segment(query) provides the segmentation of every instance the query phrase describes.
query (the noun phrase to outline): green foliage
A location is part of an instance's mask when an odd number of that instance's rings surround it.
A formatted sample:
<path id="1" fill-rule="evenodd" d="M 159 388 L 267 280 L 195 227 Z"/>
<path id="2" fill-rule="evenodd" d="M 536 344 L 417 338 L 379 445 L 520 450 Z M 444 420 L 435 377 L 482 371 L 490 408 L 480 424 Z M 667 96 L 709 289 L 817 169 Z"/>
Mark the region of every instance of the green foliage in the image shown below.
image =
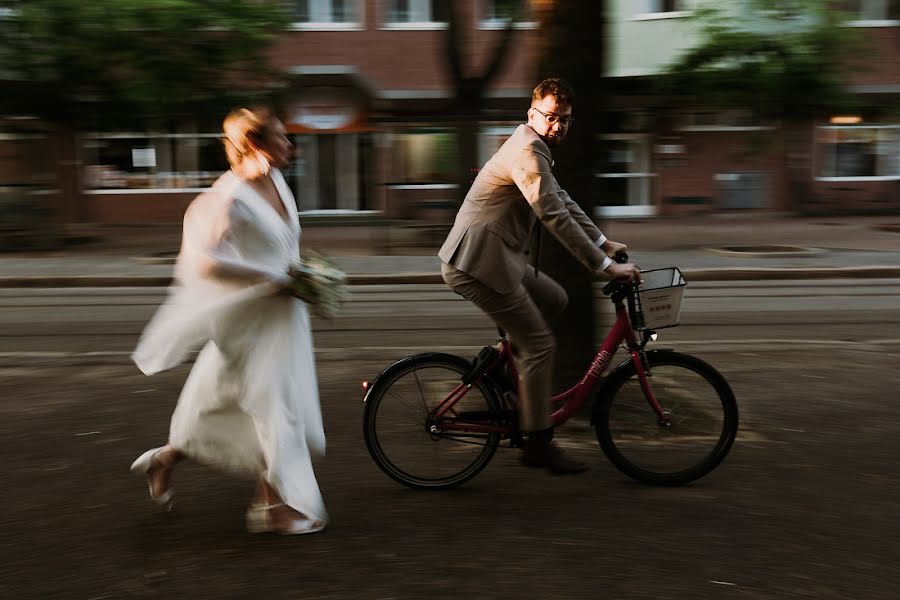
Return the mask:
<path id="1" fill-rule="evenodd" d="M 98 116 L 106 120 L 119 117 L 153 119 L 195 114 L 235 95 L 261 89 L 272 83 L 266 50 L 289 21 L 281 1 L 229 0 L 22 0 L 3 3 L 8 9 L 0 21 L 0 76 L 16 93 L 3 95 L 4 111 L 28 111 L 53 120 L 83 120 Z"/>
<path id="2" fill-rule="evenodd" d="M 707 2 L 694 15 L 701 29 L 701 43 L 686 52 L 669 67 L 659 82 L 659 91 L 691 107 L 747 110 L 760 119 L 798 120 L 821 114 L 851 108 L 853 100 L 846 89 L 847 73 L 855 66 L 850 59 L 861 54 L 861 41 L 858 30 L 842 26 L 848 15 L 832 9 L 829 0 L 752 0 L 740 9 L 740 3 L 727 3 Z"/>

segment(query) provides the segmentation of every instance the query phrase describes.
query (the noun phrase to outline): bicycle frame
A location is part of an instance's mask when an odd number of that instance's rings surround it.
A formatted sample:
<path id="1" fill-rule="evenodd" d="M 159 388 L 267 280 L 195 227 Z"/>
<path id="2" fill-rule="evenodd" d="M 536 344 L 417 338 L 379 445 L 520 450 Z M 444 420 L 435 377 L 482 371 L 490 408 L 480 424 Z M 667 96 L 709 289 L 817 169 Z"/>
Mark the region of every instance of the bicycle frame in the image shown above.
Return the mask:
<path id="1" fill-rule="evenodd" d="M 616 320 L 583 377 L 577 384 L 551 399 L 552 406 L 556 407 L 551 416 L 554 427 L 563 424 L 589 399 L 599 385 L 603 374 L 623 341 L 626 343 L 645 397 L 661 423 L 668 423 L 668 417 L 656 399 L 650 386 L 644 365 L 643 347 L 639 344 L 627 310 L 619 299 L 616 303 Z M 469 384 L 461 383 L 428 415 L 440 431 L 455 431 L 471 433 L 498 433 L 509 436 L 512 432 L 512 427 L 473 421 L 443 420 L 449 412 L 454 418 L 458 416 L 453 407 L 479 379 L 492 370 L 506 364 L 513 381 L 518 380 L 509 341 L 506 337 L 500 339 L 499 356 Z"/>

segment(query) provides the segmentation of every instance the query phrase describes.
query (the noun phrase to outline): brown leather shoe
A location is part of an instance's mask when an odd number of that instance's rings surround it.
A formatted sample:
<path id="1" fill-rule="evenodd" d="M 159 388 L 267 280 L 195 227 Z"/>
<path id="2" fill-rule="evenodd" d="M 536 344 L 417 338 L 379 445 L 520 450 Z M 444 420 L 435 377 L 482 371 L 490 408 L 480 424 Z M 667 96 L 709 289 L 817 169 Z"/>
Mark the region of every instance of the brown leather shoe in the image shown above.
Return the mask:
<path id="1" fill-rule="evenodd" d="M 587 465 L 569 457 L 560 449 L 551 442 L 553 432 L 552 428 L 545 430 L 531 433 L 525 445 L 521 458 L 522 465 L 532 468 L 546 468 L 550 473 L 560 475 L 581 473 L 588 470 Z"/>

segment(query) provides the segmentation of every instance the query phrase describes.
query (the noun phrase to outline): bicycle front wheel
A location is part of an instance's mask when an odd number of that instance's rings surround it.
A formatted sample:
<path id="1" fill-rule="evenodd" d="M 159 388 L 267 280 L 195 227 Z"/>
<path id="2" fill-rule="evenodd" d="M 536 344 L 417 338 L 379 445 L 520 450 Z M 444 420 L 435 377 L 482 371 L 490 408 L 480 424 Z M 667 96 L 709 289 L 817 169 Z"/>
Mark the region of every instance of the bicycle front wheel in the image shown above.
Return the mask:
<path id="1" fill-rule="evenodd" d="M 440 420 L 433 418 L 433 410 L 462 385 L 462 376 L 472 367 L 469 362 L 458 356 L 436 353 L 429 353 L 408 357 L 392 365 L 375 380 L 367 396 L 364 414 L 364 434 L 367 447 L 374 461 L 386 474 L 406 486 L 417 489 L 445 489 L 457 486 L 472 478 L 486 466 L 494 454 L 500 441 L 500 432 L 492 431 L 502 418 L 501 403 L 487 380 L 477 380 Z M 447 425 L 477 422 L 479 426 L 451 430 Z"/>
<path id="2" fill-rule="evenodd" d="M 709 473 L 726 457 L 734 442 L 738 426 L 738 409 L 732 390 L 724 378 L 709 364 L 695 357 L 668 351 L 646 352 L 649 369 L 648 383 L 666 418 L 661 420 L 650 405 L 639 381 L 633 364 L 629 363 L 611 374 L 595 422 L 596 436 L 606 456 L 619 470 L 638 481 L 663 485 L 679 485 L 691 482 Z"/>

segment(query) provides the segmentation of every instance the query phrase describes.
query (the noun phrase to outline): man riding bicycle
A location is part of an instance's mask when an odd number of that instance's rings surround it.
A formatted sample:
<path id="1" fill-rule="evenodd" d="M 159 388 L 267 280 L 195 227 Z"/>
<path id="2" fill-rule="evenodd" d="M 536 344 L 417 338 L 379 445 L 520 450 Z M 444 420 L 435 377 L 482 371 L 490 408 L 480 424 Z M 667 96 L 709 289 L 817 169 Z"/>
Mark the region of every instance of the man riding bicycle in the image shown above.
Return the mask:
<path id="1" fill-rule="evenodd" d="M 546 274 L 537 272 L 526 260 L 538 227 L 546 227 L 569 251 L 593 273 L 603 272 L 610 278 L 637 280 L 640 274 L 637 265 L 616 263 L 611 259 L 627 246 L 607 239 L 565 191 L 561 189 L 551 171 L 553 163 L 550 149 L 561 143 L 573 122 L 574 92 L 562 79 L 553 78 L 542 81 L 534 90 L 526 124 L 522 124 L 482 168 L 464 200 L 450 232 L 439 253 L 445 283 L 475 304 L 506 331 L 512 343 L 519 377 L 518 386 L 520 429 L 527 437 L 521 461 L 528 467 L 545 468 L 556 474 L 583 472 L 588 467 L 570 458 L 552 443 L 551 406 L 551 386 L 556 342 L 546 322 L 560 314 L 569 300 L 563 288 Z"/>

